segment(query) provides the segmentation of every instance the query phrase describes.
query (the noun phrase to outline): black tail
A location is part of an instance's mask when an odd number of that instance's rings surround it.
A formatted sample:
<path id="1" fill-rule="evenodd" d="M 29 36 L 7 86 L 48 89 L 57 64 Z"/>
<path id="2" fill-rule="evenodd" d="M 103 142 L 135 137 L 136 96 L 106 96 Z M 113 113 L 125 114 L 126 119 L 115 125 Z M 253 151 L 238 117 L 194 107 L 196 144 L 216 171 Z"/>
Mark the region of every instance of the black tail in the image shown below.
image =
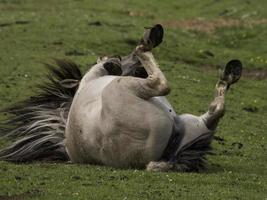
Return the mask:
<path id="1" fill-rule="evenodd" d="M 68 115 L 69 109 L 76 91 L 79 82 L 82 78 L 81 72 L 78 66 L 72 62 L 64 60 L 55 60 L 56 66 L 46 64 L 46 66 L 50 72 L 47 77 L 48 78 L 46 82 L 38 86 L 40 91 L 39 94 L 2 111 L 2 113 L 7 113 L 10 118 L 0 124 L 0 135 L 17 139 L 12 145 L 0 151 L 0 160 L 19 162 L 25 162 L 35 160 L 47 159 L 52 160 L 69 160 L 63 142 L 66 122 Z"/>

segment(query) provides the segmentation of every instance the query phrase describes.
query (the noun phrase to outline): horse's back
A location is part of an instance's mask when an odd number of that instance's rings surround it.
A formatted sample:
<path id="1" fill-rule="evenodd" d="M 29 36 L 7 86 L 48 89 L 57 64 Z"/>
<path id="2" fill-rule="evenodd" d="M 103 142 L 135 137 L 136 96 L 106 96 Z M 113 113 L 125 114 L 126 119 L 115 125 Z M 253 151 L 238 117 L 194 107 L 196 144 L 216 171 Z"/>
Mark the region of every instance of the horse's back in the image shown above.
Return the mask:
<path id="1" fill-rule="evenodd" d="M 99 163 L 118 167 L 141 166 L 146 165 L 149 161 L 159 159 L 168 142 L 172 129 L 172 115 L 170 109 L 163 102 L 165 98 L 152 98 L 148 100 L 141 99 L 121 85 L 119 79 L 128 77 L 121 77 L 105 76 L 86 83 L 82 83 L 75 97 L 70 111 L 66 134 L 67 139 L 67 147 L 71 160 L 76 162 Z"/>

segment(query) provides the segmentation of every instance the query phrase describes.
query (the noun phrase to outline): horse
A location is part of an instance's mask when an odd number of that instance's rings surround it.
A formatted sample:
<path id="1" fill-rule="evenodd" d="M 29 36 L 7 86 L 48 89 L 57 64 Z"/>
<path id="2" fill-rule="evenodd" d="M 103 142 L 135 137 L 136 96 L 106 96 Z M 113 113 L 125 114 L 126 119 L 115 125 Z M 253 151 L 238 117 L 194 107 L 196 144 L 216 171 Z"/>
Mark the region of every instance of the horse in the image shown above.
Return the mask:
<path id="1" fill-rule="evenodd" d="M 206 156 L 212 152 L 211 144 L 218 124 L 225 112 L 225 96 L 230 86 L 238 81 L 241 76 L 242 66 L 240 60 L 232 60 L 227 63 L 215 87 L 215 96 L 208 109 L 204 114 L 197 116 L 190 114 L 177 114 L 166 97 L 170 92 L 170 88 L 166 79 L 151 51 L 162 42 L 164 33 L 163 27 L 159 24 L 147 29 L 133 52 L 123 57 L 117 56 L 101 57 L 83 76 L 78 65 L 71 61 L 65 60 L 55 60 L 56 65 L 45 64 L 50 71 L 47 82 L 39 86 L 40 90 L 38 94 L 2 111 L 8 114 L 8 118 L 0 124 L 1 136 L 18 139 L 12 145 L 0 151 L 0 160 L 15 162 L 30 162 L 36 160 L 47 160 L 68 161 L 72 163 L 77 163 L 110 166 L 116 168 L 141 168 L 150 171 L 199 171 L 205 169 L 207 162 Z"/>

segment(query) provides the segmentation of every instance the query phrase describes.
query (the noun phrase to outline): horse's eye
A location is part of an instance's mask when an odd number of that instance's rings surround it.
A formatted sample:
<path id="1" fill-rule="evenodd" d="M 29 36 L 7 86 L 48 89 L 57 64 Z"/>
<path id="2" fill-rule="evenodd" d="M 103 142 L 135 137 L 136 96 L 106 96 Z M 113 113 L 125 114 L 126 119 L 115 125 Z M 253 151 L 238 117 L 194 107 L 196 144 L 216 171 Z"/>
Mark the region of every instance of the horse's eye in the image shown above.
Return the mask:
<path id="1" fill-rule="evenodd" d="M 144 67 L 140 67 L 136 69 L 135 72 L 134 76 L 137 77 L 143 78 L 147 78 L 148 76 L 148 75 Z"/>

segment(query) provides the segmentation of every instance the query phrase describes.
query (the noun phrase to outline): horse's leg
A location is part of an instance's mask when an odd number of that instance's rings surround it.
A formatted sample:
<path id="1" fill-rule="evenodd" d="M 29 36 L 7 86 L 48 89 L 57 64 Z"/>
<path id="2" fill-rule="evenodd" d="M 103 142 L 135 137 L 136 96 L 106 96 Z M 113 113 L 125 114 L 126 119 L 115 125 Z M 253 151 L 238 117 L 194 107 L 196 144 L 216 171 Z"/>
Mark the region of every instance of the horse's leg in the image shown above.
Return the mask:
<path id="1" fill-rule="evenodd" d="M 226 93 L 230 86 L 232 84 L 238 81 L 241 76 L 242 69 L 242 65 L 240 61 L 236 60 L 231 60 L 226 66 L 222 76 L 217 83 L 215 87 L 215 95 L 214 99 L 211 103 L 208 110 L 205 114 L 201 116 L 205 123 L 208 129 L 213 130 L 215 130 L 219 122 L 219 121 L 223 116 L 225 112 L 225 97 Z"/>
<path id="2" fill-rule="evenodd" d="M 124 82 L 120 85 L 127 85 L 129 89 L 134 90 L 134 93 L 141 98 L 148 99 L 155 96 L 163 96 L 167 95 L 170 91 L 167 81 L 164 75 L 160 69 L 158 64 L 155 59 L 151 51 L 155 47 L 161 43 L 163 35 L 163 28 L 159 24 L 146 31 L 140 43 L 136 48 L 131 56 L 136 57 L 145 69 L 148 75 L 146 78 L 137 78 L 129 77 L 126 79 L 122 79 L 119 81 Z M 133 61 L 134 64 L 137 61 Z"/>
<path id="3" fill-rule="evenodd" d="M 172 162 L 161 161 L 155 162 L 157 161 L 152 161 L 146 166 L 146 170 L 148 171 L 157 172 L 165 172 L 174 170 L 175 166 L 176 165 Z"/>
<path id="4" fill-rule="evenodd" d="M 233 60 L 228 63 L 225 68 L 224 72 L 222 76 L 216 85 L 215 90 L 215 97 L 206 113 L 200 116 L 196 116 L 188 114 L 177 116 L 177 121 L 174 122 L 174 136 L 169 143 L 168 147 L 162 156 L 162 160 L 155 162 L 150 162 L 147 166 L 147 171 L 178 171 L 191 170 L 198 169 L 198 163 L 196 162 L 189 163 L 187 167 L 188 162 L 185 164 L 179 160 L 179 155 L 184 147 L 191 142 L 198 138 L 203 138 L 207 141 L 201 143 L 204 150 L 202 155 L 204 155 L 206 147 L 210 144 L 212 138 L 213 132 L 216 128 L 221 118 L 224 114 L 225 110 L 224 103 L 225 105 L 225 97 L 226 93 L 230 86 L 232 84 L 238 81 L 241 75 L 242 69 L 242 64 L 238 60 Z M 210 149 L 207 147 L 207 151 Z"/>
<path id="5" fill-rule="evenodd" d="M 136 54 L 136 48 L 135 48 L 132 53 L 126 56 L 122 57 L 121 64 L 123 71 L 122 75 L 125 76 L 132 76 L 136 77 L 145 78 L 147 77 L 147 73 L 140 62 L 139 58 Z M 145 45 L 147 49 L 151 50 L 157 46 L 162 42 L 163 34 L 163 29 L 161 25 L 155 25 L 155 26 L 147 30 L 142 38 L 140 43 Z"/>
<path id="6" fill-rule="evenodd" d="M 152 43 L 148 44 L 145 39 L 140 45 L 135 48 L 134 55 L 138 58 L 142 65 L 145 69 L 148 75 L 148 76 L 143 84 L 143 88 L 146 88 L 146 93 L 142 92 L 145 90 L 141 90 L 139 91 L 144 93 L 141 96 L 148 98 L 155 96 L 163 96 L 167 95 L 170 91 L 170 89 L 168 86 L 167 81 L 164 75 L 160 69 L 158 64 L 155 59 L 152 53 L 151 54 L 151 49 L 154 47 Z M 147 172 L 148 171 L 158 171 L 163 172 L 172 170 L 174 168 L 174 164 L 172 162 L 158 161 L 150 161 L 146 167 Z M 149 37 L 150 36 L 146 35 L 145 34 L 144 39 Z"/>
<path id="7" fill-rule="evenodd" d="M 219 121 L 223 116 L 225 112 L 225 97 L 227 89 L 227 83 L 224 81 L 219 80 L 216 85 L 215 88 L 215 95 L 214 99 L 209 106 L 209 108 L 207 112 L 206 113 L 202 115 L 202 119 L 203 119 L 208 129 L 213 130 L 215 130 L 219 122 Z"/>
<path id="8" fill-rule="evenodd" d="M 138 88 L 138 92 L 143 98 L 148 99 L 155 96 L 163 96 L 167 95 L 170 91 L 170 89 L 168 85 L 167 80 L 164 75 L 160 69 L 158 64 L 155 59 L 151 51 L 149 51 L 145 50 L 145 46 L 143 45 L 139 45 L 136 49 L 135 53 L 149 76 L 145 79 L 143 79 L 141 87 L 143 87 L 143 90 L 142 88 Z"/>

